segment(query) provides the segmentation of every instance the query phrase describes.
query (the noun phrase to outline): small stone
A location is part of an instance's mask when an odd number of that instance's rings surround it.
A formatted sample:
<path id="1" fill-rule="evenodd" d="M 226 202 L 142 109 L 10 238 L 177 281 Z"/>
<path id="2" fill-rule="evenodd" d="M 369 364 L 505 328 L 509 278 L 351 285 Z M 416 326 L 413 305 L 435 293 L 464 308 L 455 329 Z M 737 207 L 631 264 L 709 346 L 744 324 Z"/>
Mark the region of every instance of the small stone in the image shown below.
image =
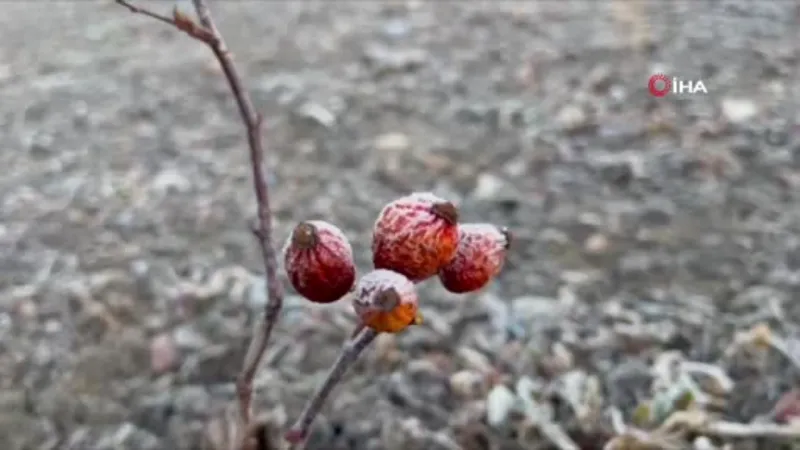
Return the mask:
<path id="1" fill-rule="evenodd" d="M 565 313 L 565 306 L 559 303 L 557 299 L 545 297 L 531 296 L 522 296 L 511 301 L 511 317 L 514 323 L 513 331 L 521 337 L 531 336 L 531 334 L 556 323 L 562 319 Z"/>
<path id="2" fill-rule="evenodd" d="M 397 49 L 377 44 L 366 46 L 363 53 L 364 59 L 375 66 L 378 72 L 384 73 L 412 71 L 424 65 L 429 57 L 425 50 L 413 48 L 407 49 Z"/>
<path id="3" fill-rule="evenodd" d="M 523 102 L 515 100 L 511 100 L 504 103 L 501 108 L 501 119 L 502 125 L 506 127 L 517 128 L 525 126 L 530 118 L 527 113 L 526 104 Z"/>
<path id="4" fill-rule="evenodd" d="M 757 104 L 753 101 L 749 99 L 739 98 L 726 98 L 722 100 L 721 107 L 723 116 L 732 123 L 737 124 L 743 124 L 756 116 L 759 112 Z"/>
<path id="5" fill-rule="evenodd" d="M 397 18 L 388 21 L 383 24 L 382 29 L 383 33 L 388 37 L 396 39 L 402 38 L 407 36 L 410 32 L 412 28 L 408 20 L 401 19 Z"/>
<path id="6" fill-rule="evenodd" d="M 483 387 L 485 379 L 483 375 L 475 371 L 466 370 L 462 370 L 451 375 L 449 381 L 450 387 L 457 396 L 464 398 L 475 398 L 479 394 Z"/>
<path id="7" fill-rule="evenodd" d="M 457 355 L 462 364 L 468 368 L 485 374 L 491 373 L 494 369 L 490 360 L 482 353 L 470 347 L 460 347 L 456 352 Z"/>
<path id="8" fill-rule="evenodd" d="M 596 277 L 591 273 L 583 271 L 563 271 L 560 276 L 561 281 L 562 281 L 568 285 L 576 286 L 577 285 L 583 285 L 587 284 L 592 281 Z"/>
<path id="9" fill-rule="evenodd" d="M 150 343 L 150 356 L 151 370 L 155 373 L 159 374 L 167 372 L 176 367 L 179 357 L 178 351 L 172 338 L 166 334 L 162 334 L 153 338 Z"/>
<path id="10" fill-rule="evenodd" d="M 668 226 L 671 222 L 674 212 L 674 206 L 665 201 L 650 206 L 646 208 L 641 212 L 640 219 L 642 225 L 650 227 L 661 227 Z"/>
<path id="11" fill-rule="evenodd" d="M 541 325 L 552 324 L 557 323 L 562 317 L 565 312 L 564 307 L 557 299 L 548 297 L 534 296 L 524 296 L 515 298 L 511 302 L 511 316 L 515 322 L 519 324 L 527 330 L 534 330 Z"/>
<path id="12" fill-rule="evenodd" d="M 179 170 L 173 168 L 161 171 L 152 181 L 152 188 L 161 194 L 178 193 L 185 193 L 191 190 L 192 184 L 188 177 L 184 176 Z"/>
<path id="13" fill-rule="evenodd" d="M 13 73 L 9 64 L 4 64 L 0 65 L 0 81 L 5 81 L 11 78 L 11 77 Z"/>
<path id="14" fill-rule="evenodd" d="M 173 404 L 172 393 L 168 390 L 149 395 L 137 396 L 131 409 L 131 421 L 137 424 L 144 429 L 148 430 L 158 435 L 166 435 L 169 428 L 169 419 L 173 412 Z"/>
<path id="15" fill-rule="evenodd" d="M 32 104 L 25 108 L 24 113 L 24 120 L 30 124 L 41 122 L 47 117 L 50 112 L 47 102 L 37 102 Z"/>
<path id="16" fill-rule="evenodd" d="M 611 86 L 613 82 L 613 73 L 612 68 L 608 65 L 600 65 L 591 70 L 587 77 L 589 84 L 594 91 L 600 93 L 606 92 Z"/>
<path id="17" fill-rule="evenodd" d="M 717 450 L 717 448 L 709 438 L 705 436 L 698 436 L 693 442 L 693 450 Z"/>
<path id="18" fill-rule="evenodd" d="M 255 96 L 262 96 L 266 98 L 275 98 L 276 102 L 281 106 L 289 106 L 295 103 L 305 90 L 304 86 L 301 80 L 284 74 L 273 74 L 266 75 L 255 83 L 254 90 Z"/>
<path id="19" fill-rule="evenodd" d="M 482 173 L 478 178 L 474 189 L 471 195 L 477 200 L 486 200 L 494 198 L 505 186 L 505 182 L 500 178 L 492 174 L 486 173 Z"/>
<path id="20" fill-rule="evenodd" d="M 397 343 L 396 335 L 389 333 L 380 333 L 375 340 L 373 347 L 375 348 L 374 353 L 375 360 L 376 360 L 382 363 L 392 365 L 402 360 L 402 355 L 398 348 Z"/>
<path id="21" fill-rule="evenodd" d="M 178 348 L 190 350 L 198 350 L 207 346 L 209 341 L 191 325 L 183 325 L 174 330 L 173 335 L 173 342 Z"/>
<path id="22" fill-rule="evenodd" d="M 383 152 L 398 153 L 408 151 L 411 147 L 411 143 L 410 139 L 406 134 L 398 132 L 392 132 L 390 133 L 382 134 L 376 138 L 374 145 L 376 150 Z"/>
<path id="23" fill-rule="evenodd" d="M 336 115 L 328 109 L 318 103 L 310 102 L 304 103 L 293 112 L 295 116 L 300 119 L 322 127 L 328 129 L 333 127 L 337 121 Z"/>
<path id="24" fill-rule="evenodd" d="M 493 329 L 499 333 L 504 333 L 511 324 L 510 309 L 507 302 L 492 293 L 487 291 L 480 298 L 477 304 L 481 305 L 482 309 L 488 316 Z"/>
<path id="25" fill-rule="evenodd" d="M 247 302 L 249 307 L 253 309 L 259 309 L 266 305 L 268 300 L 267 295 L 267 282 L 264 276 L 260 276 L 255 278 L 255 279 L 248 289 Z"/>
<path id="26" fill-rule="evenodd" d="M 530 167 L 532 164 L 528 156 L 521 156 L 511 160 L 503 166 L 503 173 L 508 176 L 516 178 L 523 176 L 531 171 Z"/>
<path id="27" fill-rule="evenodd" d="M 212 406 L 215 404 L 206 387 L 198 385 L 191 385 L 175 389 L 173 397 L 174 405 L 174 409 L 177 414 L 181 414 L 187 416 L 198 414 L 206 414 Z"/>
<path id="28" fill-rule="evenodd" d="M 73 124 L 77 126 L 82 126 L 88 124 L 90 115 L 89 105 L 84 101 L 79 101 L 73 105 L 72 111 L 73 113 Z"/>
<path id="29" fill-rule="evenodd" d="M 646 169 L 645 162 L 641 154 L 634 152 L 622 152 L 620 153 L 612 153 L 598 154 L 591 157 L 590 165 L 599 171 L 602 177 L 605 181 L 621 187 L 627 186 L 633 179 L 646 177 Z"/>
<path id="30" fill-rule="evenodd" d="M 52 334 L 57 334 L 63 330 L 63 325 L 60 320 L 49 320 L 44 323 L 44 329 L 47 333 Z"/>
<path id="31" fill-rule="evenodd" d="M 584 109 L 575 105 L 568 105 L 560 110 L 556 117 L 556 121 L 560 128 L 566 131 L 574 131 L 585 127 L 589 121 L 588 115 Z"/>
<path id="32" fill-rule="evenodd" d="M 514 409 L 517 402 L 517 398 L 509 388 L 503 385 L 497 385 L 489 392 L 486 402 L 487 421 L 490 426 L 495 427 L 500 427 L 505 423 L 509 415 Z"/>
<path id="33" fill-rule="evenodd" d="M 456 108 L 455 115 L 458 120 L 465 123 L 474 124 L 478 124 L 488 120 L 488 119 L 491 114 L 492 108 L 487 105 L 472 103 L 467 103 Z"/>
<path id="34" fill-rule="evenodd" d="M 542 243 L 547 245 L 550 251 L 555 251 L 570 244 L 570 237 L 564 232 L 555 228 L 546 228 L 540 233 L 539 238 Z"/>
<path id="35" fill-rule="evenodd" d="M 547 369 L 551 376 L 564 373 L 573 368 L 575 361 L 574 355 L 567 347 L 564 343 L 558 342 L 554 344 L 550 354 L 542 356 L 542 366 Z"/>
<path id="36" fill-rule="evenodd" d="M 28 144 L 28 147 L 32 155 L 36 157 L 46 157 L 50 155 L 53 149 L 54 140 L 53 136 L 48 133 L 40 132 L 32 136 Z"/>
<path id="37" fill-rule="evenodd" d="M 27 320 L 36 318 L 38 312 L 38 308 L 35 302 L 28 300 L 23 300 L 16 304 L 14 309 L 17 314 L 19 318 Z"/>
<path id="38" fill-rule="evenodd" d="M 661 270 L 664 270 L 668 263 L 665 259 L 663 255 L 652 255 L 646 252 L 631 252 L 624 255 L 618 263 L 620 273 L 624 278 L 637 280 L 644 279 L 648 276 Z"/>
<path id="39" fill-rule="evenodd" d="M 610 241 L 608 237 L 603 234 L 599 233 L 595 233 L 587 238 L 584 244 L 584 249 L 588 254 L 597 255 L 603 254 L 607 252 L 610 246 Z"/>
<path id="40" fill-rule="evenodd" d="M 604 217 L 598 214 L 591 212 L 581 212 L 577 219 L 580 224 L 586 227 L 591 230 L 596 230 L 602 227 L 605 222 Z"/>

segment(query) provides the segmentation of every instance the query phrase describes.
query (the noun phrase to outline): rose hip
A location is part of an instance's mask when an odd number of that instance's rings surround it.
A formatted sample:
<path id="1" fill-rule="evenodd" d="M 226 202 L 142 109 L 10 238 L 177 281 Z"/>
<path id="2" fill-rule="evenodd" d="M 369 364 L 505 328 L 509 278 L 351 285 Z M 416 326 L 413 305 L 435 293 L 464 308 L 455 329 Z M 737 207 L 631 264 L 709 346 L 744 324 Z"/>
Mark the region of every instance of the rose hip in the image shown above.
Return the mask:
<path id="1" fill-rule="evenodd" d="M 393 271 L 382 269 L 378 269 L 364 275 L 359 281 L 355 289 L 354 300 L 354 308 L 362 323 L 366 326 L 378 332 L 396 333 L 410 326 L 421 322 L 421 318 L 418 313 L 418 298 L 414 283 L 403 275 Z"/>
<path id="2" fill-rule="evenodd" d="M 298 224 L 288 239 L 284 248 L 284 266 L 292 285 L 296 291 L 309 300 L 319 303 L 332 303 L 344 297 L 352 288 L 355 282 L 356 272 L 351 246 L 347 238 L 339 228 L 325 221 L 306 221 Z"/>
<path id="3" fill-rule="evenodd" d="M 418 282 L 433 276 L 454 257 L 458 243 L 458 210 L 453 204 L 431 193 L 414 193 L 387 204 L 380 213 L 374 225 L 372 247 L 374 268 L 379 269 L 388 269 L 404 275 L 414 282 Z"/>
<path id="4" fill-rule="evenodd" d="M 439 278 L 443 286 L 449 291 L 455 293 L 464 293 L 476 291 L 487 285 L 502 269 L 511 240 L 509 231 L 491 224 L 461 224 L 459 228 L 459 241 L 455 257 L 439 271 Z"/>

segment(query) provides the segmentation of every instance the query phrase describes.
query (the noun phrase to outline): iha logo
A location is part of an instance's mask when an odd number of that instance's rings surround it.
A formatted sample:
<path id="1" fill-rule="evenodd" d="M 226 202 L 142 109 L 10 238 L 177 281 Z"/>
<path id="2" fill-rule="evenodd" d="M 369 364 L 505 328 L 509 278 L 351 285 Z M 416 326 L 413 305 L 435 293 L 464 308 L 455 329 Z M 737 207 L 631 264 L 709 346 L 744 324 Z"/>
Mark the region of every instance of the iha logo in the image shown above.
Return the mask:
<path id="1" fill-rule="evenodd" d="M 653 97 L 665 97 L 668 93 L 675 94 L 694 94 L 701 93 L 706 94 L 709 92 L 701 80 L 685 80 L 675 77 L 669 77 L 659 73 L 650 77 L 648 81 L 648 90 Z"/>

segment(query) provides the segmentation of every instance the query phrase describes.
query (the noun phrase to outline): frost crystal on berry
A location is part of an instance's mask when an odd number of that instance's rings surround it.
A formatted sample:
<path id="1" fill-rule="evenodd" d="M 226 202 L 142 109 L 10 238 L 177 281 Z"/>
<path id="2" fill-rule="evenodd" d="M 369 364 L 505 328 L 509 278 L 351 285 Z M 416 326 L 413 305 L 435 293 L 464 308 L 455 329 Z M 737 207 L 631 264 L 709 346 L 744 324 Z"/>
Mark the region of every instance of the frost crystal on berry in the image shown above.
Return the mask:
<path id="1" fill-rule="evenodd" d="M 292 285 L 296 291 L 309 300 L 319 303 L 332 303 L 344 297 L 352 288 L 355 282 L 356 272 L 351 246 L 347 238 L 339 228 L 325 221 L 305 221 L 296 226 L 284 247 L 284 267 Z"/>
<path id="2" fill-rule="evenodd" d="M 373 262 L 376 269 L 388 269 L 404 275 L 413 281 L 418 282 L 433 276 L 454 257 L 458 242 L 458 210 L 453 204 L 431 193 L 414 193 L 387 204 L 380 213 L 374 225 L 372 249 L 373 253 Z"/>
<path id="3" fill-rule="evenodd" d="M 418 313 L 418 298 L 414 283 L 403 275 L 393 271 L 382 269 L 378 269 L 364 275 L 359 281 L 355 289 L 353 305 L 356 312 L 363 324 L 379 332 L 395 333 L 401 331 L 411 325 L 419 323 L 421 319 Z"/>
<path id="4" fill-rule="evenodd" d="M 508 230 L 499 228 L 491 224 L 461 224 L 459 228 L 459 242 L 455 257 L 439 271 L 439 277 L 442 284 L 448 291 L 455 293 L 464 293 L 476 291 L 486 286 L 502 269 L 511 240 L 511 236 Z"/>

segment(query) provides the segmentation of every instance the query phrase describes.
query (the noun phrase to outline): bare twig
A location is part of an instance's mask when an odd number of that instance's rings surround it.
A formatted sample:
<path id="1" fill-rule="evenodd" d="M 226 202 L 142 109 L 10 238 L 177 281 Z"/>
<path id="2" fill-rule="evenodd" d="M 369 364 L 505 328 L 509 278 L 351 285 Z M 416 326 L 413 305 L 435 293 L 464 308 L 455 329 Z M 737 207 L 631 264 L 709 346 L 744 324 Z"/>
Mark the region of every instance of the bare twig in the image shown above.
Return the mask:
<path id="1" fill-rule="evenodd" d="M 301 415 L 292 427 L 285 435 L 286 440 L 295 444 L 303 442 L 306 438 L 311 425 L 319 412 L 320 408 L 344 374 L 363 351 L 379 334 L 371 328 L 364 328 L 356 337 L 346 343 L 323 382 L 308 401 Z"/>
<path id="2" fill-rule="evenodd" d="M 276 252 L 271 239 L 272 226 L 268 187 L 264 170 L 264 151 L 261 136 L 262 117 L 256 112 L 222 37 L 214 23 L 211 13 L 204 0 L 192 0 L 199 19 L 199 24 L 175 9 L 171 18 L 133 5 L 126 0 L 115 0 L 119 4 L 127 8 L 132 12 L 144 15 L 174 26 L 194 38 L 208 45 L 218 60 L 233 93 L 243 122 L 246 128 L 255 194 L 257 199 L 258 219 L 254 232 L 259 242 L 266 274 L 268 300 L 263 317 L 253 335 L 247 351 L 241 372 L 237 380 L 237 391 L 243 430 L 249 426 L 251 411 L 252 387 L 253 379 L 263 355 L 272 330 L 279 316 L 283 301 L 283 287 L 278 275 L 278 266 Z"/>
<path id="3" fill-rule="evenodd" d="M 132 4 L 125 0 L 116 0 L 116 3 L 127 8 L 131 12 L 137 14 L 141 14 L 157 20 L 170 25 L 177 26 L 174 19 L 149 10 L 138 7 Z"/>
<path id="4" fill-rule="evenodd" d="M 143 15 L 173 26 L 186 33 L 192 37 L 203 42 L 212 47 L 221 45 L 221 37 L 217 34 L 212 33 L 210 29 L 200 26 L 193 21 L 178 10 L 177 7 L 173 9 L 173 15 L 171 18 L 161 14 L 134 5 L 126 0 L 114 0 L 119 4 L 125 7 L 130 11 L 134 13 Z"/>

